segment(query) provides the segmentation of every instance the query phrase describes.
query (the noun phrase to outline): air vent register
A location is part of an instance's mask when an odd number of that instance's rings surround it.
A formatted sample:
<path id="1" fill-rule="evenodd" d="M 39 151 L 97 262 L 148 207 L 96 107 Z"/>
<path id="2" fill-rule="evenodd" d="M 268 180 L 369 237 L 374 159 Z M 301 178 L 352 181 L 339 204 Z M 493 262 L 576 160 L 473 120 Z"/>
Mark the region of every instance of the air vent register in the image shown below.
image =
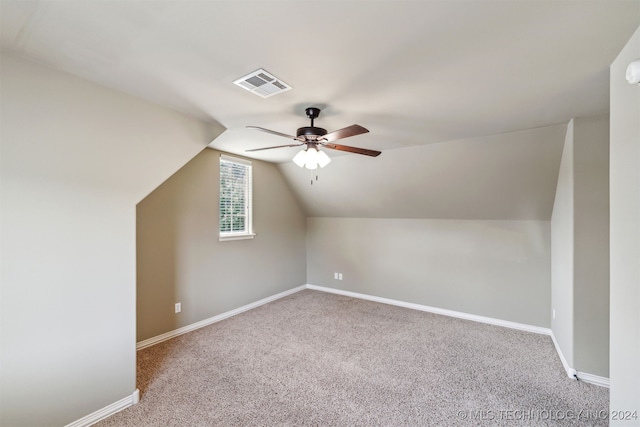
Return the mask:
<path id="1" fill-rule="evenodd" d="M 233 82 L 237 85 L 263 98 L 267 98 L 280 93 L 290 90 L 292 87 L 288 85 L 281 80 L 270 74 L 263 69 L 259 69 Z"/>

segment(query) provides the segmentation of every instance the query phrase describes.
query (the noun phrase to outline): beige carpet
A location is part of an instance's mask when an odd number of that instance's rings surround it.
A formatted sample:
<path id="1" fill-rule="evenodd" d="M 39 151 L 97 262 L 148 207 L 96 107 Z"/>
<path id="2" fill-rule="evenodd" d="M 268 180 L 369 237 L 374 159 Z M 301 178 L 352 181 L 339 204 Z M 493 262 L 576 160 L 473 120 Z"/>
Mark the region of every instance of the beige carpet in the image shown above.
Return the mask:
<path id="1" fill-rule="evenodd" d="M 141 402 L 97 424 L 101 426 L 268 426 L 280 425 L 369 426 L 419 425 L 430 426 L 574 426 L 607 425 L 609 390 L 567 378 L 550 337 L 315 291 L 305 290 L 223 321 L 138 352 L 138 386 L 141 391 Z"/>

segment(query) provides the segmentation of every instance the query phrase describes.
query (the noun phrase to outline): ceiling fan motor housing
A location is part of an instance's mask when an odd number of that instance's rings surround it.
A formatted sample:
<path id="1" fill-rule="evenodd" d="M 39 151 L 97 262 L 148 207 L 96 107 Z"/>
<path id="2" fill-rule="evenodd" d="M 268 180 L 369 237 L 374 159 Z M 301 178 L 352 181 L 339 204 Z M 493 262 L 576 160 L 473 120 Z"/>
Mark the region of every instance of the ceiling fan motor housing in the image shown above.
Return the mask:
<path id="1" fill-rule="evenodd" d="M 297 129 L 297 137 L 303 136 L 307 139 L 311 139 L 313 140 L 318 138 L 327 134 L 327 132 L 325 129 L 317 127 L 310 126 L 308 127 L 302 127 Z"/>

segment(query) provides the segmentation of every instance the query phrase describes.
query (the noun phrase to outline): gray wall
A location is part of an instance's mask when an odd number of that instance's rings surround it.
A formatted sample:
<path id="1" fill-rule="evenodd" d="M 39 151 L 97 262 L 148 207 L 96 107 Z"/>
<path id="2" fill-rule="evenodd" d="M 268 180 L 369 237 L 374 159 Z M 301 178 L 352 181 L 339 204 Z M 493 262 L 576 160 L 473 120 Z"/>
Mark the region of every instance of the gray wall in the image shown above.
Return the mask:
<path id="1" fill-rule="evenodd" d="M 418 219 L 307 218 L 307 277 L 310 284 L 357 292 L 542 327 L 549 327 L 550 297 L 550 225 L 548 221 L 435 220 Z M 334 280 L 335 271 L 343 274 L 343 281 Z"/>
<path id="2" fill-rule="evenodd" d="M 574 308 L 574 368 L 579 371 L 605 377 L 609 377 L 609 202 L 609 114 L 592 117 L 575 119 L 574 130 L 574 286 L 573 294 Z"/>
<path id="3" fill-rule="evenodd" d="M 552 318 L 552 329 L 567 363 L 578 371 L 605 377 L 609 375 L 609 166 L 609 118 L 607 114 L 591 117 L 573 119 L 568 125 L 551 223 L 552 259 L 552 314 L 555 309 L 555 319 Z"/>
<path id="4" fill-rule="evenodd" d="M 137 340 L 141 341 L 202 320 L 306 283 L 305 230 L 305 218 L 293 195 L 274 164 L 253 160 L 254 229 L 257 235 L 253 240 L 218 241 L 219 161 L 220 152 L 207 148 L 145 198 L 137 207 Z M 181 301 L 182 313 L 175 314 L 173 305 Z"/>
<path id="5" fill-rule="evenodd" d="M 568 123 L 556 190 L 551 222 L 551 304 L 552 308 L 551 317 L 551 328 L 562 352 L 569 366 L 574 367 L 573 345 L 574 339 L 574 296 L 573 292 L 574 274 L 574 186 L 573 182 L 574 176 L 574 119 Z M 555 310 L 555 319 L 552 317 Z"/>
<path id="6" fill-rule="evenodd" d="M 610 303 L 611 310 L 610 323 L 610 381 L 611 385 L 610 402 L 611 410 L 640 411 L 640 324 L 640 87 L 629 85 L 625 79 L 625 70 L 630 62 L 640 58 L 640 27 L 610 67 L 611 120 L 610 127 Z M 612 425 L 627 426 L 640 426 L 640 420 L 633 421 L 612 421 Z"/>
<path id="7" fill-rule="evenodd" d="M 0 424 L 4 426 L 48 426 L 65 425 L 131 395 L 136 388 L 135 313 L 135 205 L 154 188 L 205 147 L 224 128 L 209 125 L 127 95 L 2 53 L 1 122 L 2 157 L 1 280 L 2 352 Z"/>

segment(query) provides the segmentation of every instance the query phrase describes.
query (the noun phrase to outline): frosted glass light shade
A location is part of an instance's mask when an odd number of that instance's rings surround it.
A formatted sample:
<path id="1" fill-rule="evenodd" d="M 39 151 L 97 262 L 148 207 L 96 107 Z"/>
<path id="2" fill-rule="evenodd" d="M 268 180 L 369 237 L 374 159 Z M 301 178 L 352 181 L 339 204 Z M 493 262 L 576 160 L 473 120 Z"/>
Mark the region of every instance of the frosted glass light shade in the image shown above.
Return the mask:
<path id="1" fill-rule="evenodd" d="M 322 151 L 318 151 L 318 165 L 322 168 L 323 168 L 328 164 L 329 164 L 331 160 L 329 156 L 324 152 Z"/>
<path id="2" fill-rule="evenodd" d="M 329 164 L 331 160 L 327 154 L 313 147 L 301 151 L 296 154 L 292 160 L 297 166 L 301 167 L 305 167 L 311 170 L 315 169 L 319 166 L 322 168 Z"/>
<path id="3" fill-rule="evenodd" d="M 308 169 L 312 170 L 317 168 L 318 164 L 318 156 L 319 158 L 318 152 L 315 148 L 311 148 L 307 150 L 306 162 L 305 167 Z"/>
<path id="4" fill-rule="evenodd" d="M 629 84 L 640 84 L 640 58 L 630 63 L 626 71 L 626 78 Z"/>
<path id="5" fill-rule="evenodd" d="M 305 150 L 302 150 L 296 154 L 293 159 L 292 159 L 295 164 L 300 167 L 304 167 L 306 160 L 307 155 Z"/>

